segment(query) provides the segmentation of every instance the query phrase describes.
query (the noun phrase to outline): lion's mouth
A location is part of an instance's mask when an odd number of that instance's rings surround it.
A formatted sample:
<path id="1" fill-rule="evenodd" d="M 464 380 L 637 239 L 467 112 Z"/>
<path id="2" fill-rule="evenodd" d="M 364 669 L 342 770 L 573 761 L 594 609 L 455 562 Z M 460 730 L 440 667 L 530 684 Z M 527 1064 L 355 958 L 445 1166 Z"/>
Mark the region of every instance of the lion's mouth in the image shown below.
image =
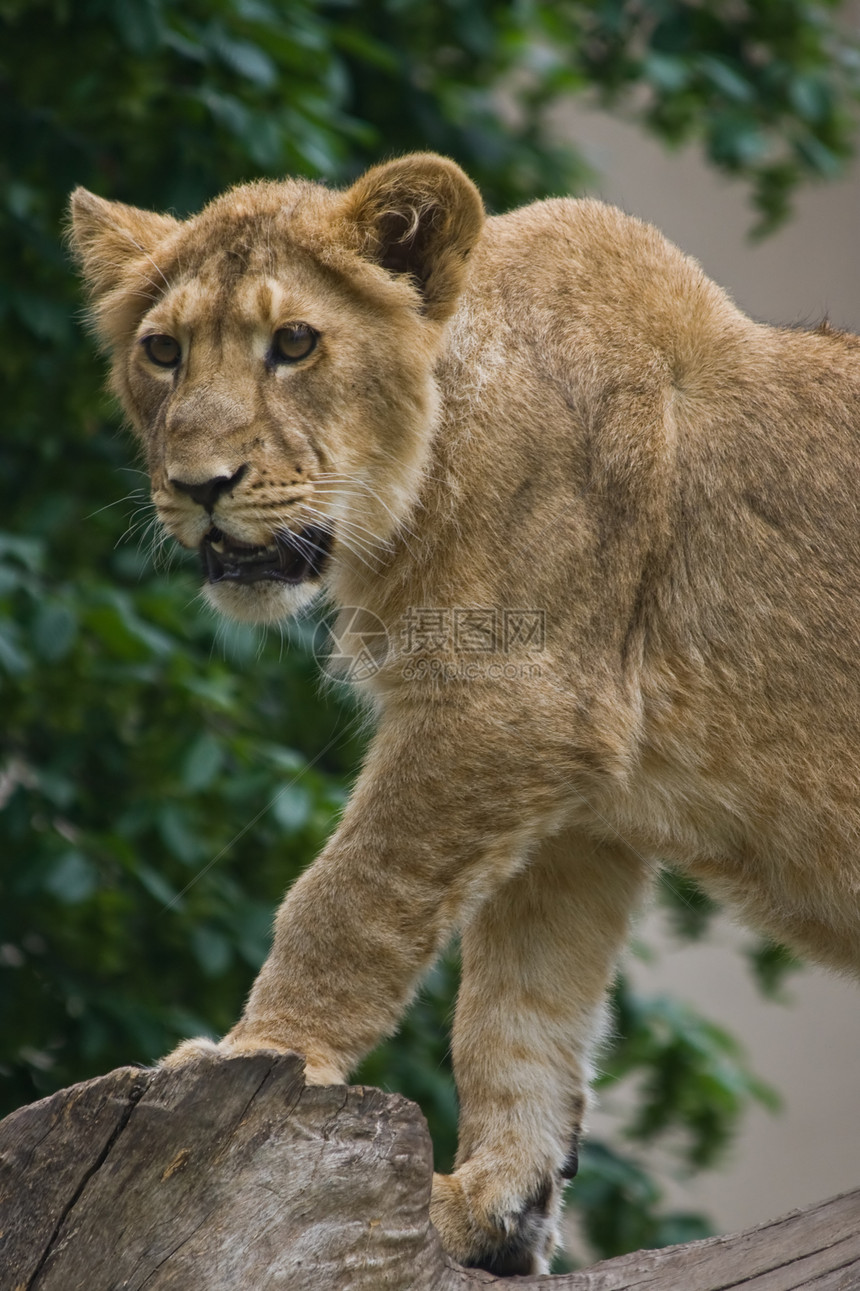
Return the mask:
<path id="1" fill-rule="evenodd" d="M 270 545 L 254 546 L 240 541 L 213 527 L 205 534 L 199 548 L 204 575 L 211 584 L 228 581 L 246 583 L 268 580 L 294 585 L 320 576 L 330 553 L 333 536 L 328 529 L 311 525 L 297 533 L 283 529 L 274 535 Z"/>

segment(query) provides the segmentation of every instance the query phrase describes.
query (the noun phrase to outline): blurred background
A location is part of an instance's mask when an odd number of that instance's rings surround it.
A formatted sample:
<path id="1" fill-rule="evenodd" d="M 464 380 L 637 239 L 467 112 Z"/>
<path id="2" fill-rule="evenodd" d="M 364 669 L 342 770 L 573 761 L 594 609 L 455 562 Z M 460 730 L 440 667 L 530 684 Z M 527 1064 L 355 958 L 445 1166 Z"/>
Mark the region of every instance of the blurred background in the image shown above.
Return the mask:
<path id="1" fill-rule="evenodd" d="M 859 173 L 854 160 L 860 75 L 857 7 L 824 0 L 550 0 L 417 2 L 413 0 L 0 0 L 0 312 L 3 403 L 0 468 L 0 1111 L 127 1062 L 151 1062 L 184 1035 L 228 1028 L 266 951 L 272 909 L 330 831 L 362 753 L 362 734 L 348 696 L 321 690 L 311 654 L 312 622 L 267 635 L 217 622 L 198 604 L 196 568 L 160 545 L 135 451 L 101 386 L 105 367 L 81 327 L 82 300 L 61 239 L 66 199 L 75 183 L 129 203 L 187 214 L 232 182 L 289 172 L 345 184 L 371 162 L 419 147 L 449 153 L 477 179 L 492 211 L 548 194 L 592 192 L 658 224 L 758 319 L 860 328 Z M 643 922 L 616 991 L 616 1031 L 603 1059 L 598 1112 L 570 1198 L 569 1252 L 558 1264 L 725 1231 L 858 1183 L 857 1077 L 860 1043 L 856 989 L 795 964 L 782 950 L 734 930 L 703 895 L 673 875 Z M 456 1107 L 446 1048 L 457 971 L 455 951 L 436 969 L 398 1037 L 368 1059 L 359 1078 L 417 1097 L 430 1121 L 441 1169 L 454 1152 Z"/>

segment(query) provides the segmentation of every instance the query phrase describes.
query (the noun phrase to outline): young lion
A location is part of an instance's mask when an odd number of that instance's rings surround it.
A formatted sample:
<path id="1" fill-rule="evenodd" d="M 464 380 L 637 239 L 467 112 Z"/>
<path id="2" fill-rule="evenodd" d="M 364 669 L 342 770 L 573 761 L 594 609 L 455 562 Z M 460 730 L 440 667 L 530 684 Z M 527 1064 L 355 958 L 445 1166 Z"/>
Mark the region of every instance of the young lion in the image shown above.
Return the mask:
<path id="1" fill-rule="evenodd" d="M 268 622 L 303 609 L 323 590 L 342 608 L 337 641 L 377 709 L 377 733 L 340 827 L 279 909 L 272 950 L 238 1023 L 219 1045 L 188 1040 L 166 1063 L 258 1050 L 301 1051 L 311 1083 L 339 1082 L 397 1022 L 424 973 L 455 930 L 462 936 L 463 974 L 452 1043 L 462 1114 L 456 1172 L 435 1179 L 431 1214 L 448 1251 L 461 1262 L 505 1274 L 547 1270 L 564 1179 L 573 1173 L 589 1068 L 608 985 L 632 915 L 663 861 L 681 867 L 761 929 L 837 969 L 860 971 L 860 704 L 856 644 L 860 607 L 860 340 L 823 329 L 809 333 L 756 325 L 655 229 L 595 201 L 551 200 L 486 221 L 478 191 L 451 161 L 418 154 L 373 169 L 345 192 L 298 180 L 238 186 L 185 223 L 75 192 L 73 238 L 92 297 L 94 327 L 112 355 L 112 383 L 146 449 L 158 515 L 182 546 L 200 551 L 209 600 L 235 618 Z"/>

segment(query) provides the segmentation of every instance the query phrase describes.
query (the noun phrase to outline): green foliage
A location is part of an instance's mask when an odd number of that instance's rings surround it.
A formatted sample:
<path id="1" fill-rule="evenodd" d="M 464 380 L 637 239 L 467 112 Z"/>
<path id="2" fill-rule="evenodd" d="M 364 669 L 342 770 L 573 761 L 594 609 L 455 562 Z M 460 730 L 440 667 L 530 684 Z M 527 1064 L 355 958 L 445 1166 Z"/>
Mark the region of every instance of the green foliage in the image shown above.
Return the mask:
<path id="1" fill-rule="evenodd" d="M 582 75 L 599 87 L 604 103 L 621 103 L 632 89 L 638 97 L 646 124 L 670 144 L 700 138 L 710 161 L 721 170 L 750 180 L 759 217 L 757 233 L 769 232 L 788 215 L 790 194 L 803 179 L 834 177 L 853 148 L 860 72 L 860 51 L 846 15 L 840 30 L 840 0 L 756 0 L 752 3 L 679 4 L 676 0 L 647 0 L 637 5 L 618 0 L 596 0 L 570 8 L 583 15 L 580 37 Z"/>
<path id="2" fill-rule="evenodd" d="M 663 907 L 668 915 L 673 934 L 683 940 L 696 940 L 706 935 L 712 919 L 720 907 L 689 877 L 677 871 L 666 870 L 660 876 L 660 894 Z"/>
<path id="3" fill-rule="evenodd" d="M 629 1139 L 648 1144 L 660 1136 L 670 1136 L 681 1163 L 699 1169 L 717 1162 L 747 1105 L 754 1099 L 774 1110 L 779 1104 L 773 1091 L 755 1078 L 746 1068 L 742 1049 L 730 1035 L 677 1000 L 661 996 L 647 998 L 636 995 L 622 978 L 616 989 L 614 1003 L 619 1039 L 608 1058 L 597 1088 L 631 1077 L 638 1078 L 636 1109 L 625 1130 Z"/>
<path id="4" fill-rule="evenodd" d="M 593 1249 L 606 1256 L 642 1249 L 651 1249 L 710 1236 L 711 1230 L 704 1216 L 689 1212 L 665 1212 L 662 1208 L 661 1192 L 648 1170 L 631 1158 L 598 1141 L 587 1140 L 583 1148 L 581 1166 L 575 1188 L 576 1206 L 582 1217 L 583 1231 Z"/>
<path id="5" fill-rule="evenodd" d="M 215 622 L 199 604 L 193 568 L 163 569 L 145 486 L 101 388 L 101 367 L 76 322 L 81 301 L 60 240 L 65 202 L 75 183 L 135 204 L 187 213 L 234 181 L 287 171 L 341 182 L 383 156 L 415 148 L 442 149 L 467 166 L 495 207 L 578 186 L 583 163 L 546 133 L 545 112 L 563 94 L 594 88 L 669 142 L 699 136 L 713 163 L 749 181 L 766 225 L 781 217 L 797 182 L 835 173 L 850 146 L 850 106 L 858 84 L 857 48 L 837 38 L 835 3 L 789 0 L 703 5 L 677 0 L 440 0 L 59 0 L 0 0 L 0 309 L 2 390 L 0 581 L 0 1098 L 3 1110 L 118 1064 L 151 1061 L 185 1035 L 228 1027 L 265 952 L 273 905 L 332 828 L 362 747 L 359 723 L 340 695 L 319 693 L 305 626 L 292 625 L 286 643 Z M 634 1083 L 639 1093 L 624 1148 L 590 1144 L 574 1196 L 598 1252 L 703 1232 L 699 1218 L 665 1214 L 654 1178 L 635 1154 L 657 1139 L 677 1140 L 684 1164 L 712 1161 L 749 1101 L 763 1096 L 729 1038 L 666 1000 L 640 1001 L 622 986 L 608 1074 Z M 399 1036 L 366 1060 L 361 1077 L 417 1096 L 428 1113 L 443 1169 L 453 1157 L 455 1108 L 446 1050 L 457 963 L 450 957 L 435 970 Z M 676 913 L 688 935 L 700 935 L 709 914 L 700 896 L 673 880 Z M 775 951 L 758 953 L 759 974 L 775 983 Z"/>
<path id="6" fill-rule="evenodd" d="M 188 1031 L 222 1031 L 234 1019 L 249 981 L 266 953 L 272 912 L 285 884 L 322 845 L 345 794 L 344 768 L 356 758 L 355 720 L 315 694 L 314 664 L 300 641 L 290 651 L 290 667 L 282 667 L 279 644 L 262 650 L 251 633 L 186 612 L 197 580 L 184 569 L 167 578 L 148 570 L 134 550 L 106 548 L 98 566 L 62 571 L 44 539 L 0 535 L 0 570 L 5 754 L 2 786 L 3 864 L 0 880 L 4 1101 L 13 1105 L 98 1070 L 153 1058 Z"/>
<path id="7" fill-rule="evenodd" d="M 762 994 L 771 999 L 784 1002 L 788 999 L 784 986 L 787 976 L 800 970 L 803 965 L 785 946 L 763 940 L 746 952 L 751 970 Z"/>

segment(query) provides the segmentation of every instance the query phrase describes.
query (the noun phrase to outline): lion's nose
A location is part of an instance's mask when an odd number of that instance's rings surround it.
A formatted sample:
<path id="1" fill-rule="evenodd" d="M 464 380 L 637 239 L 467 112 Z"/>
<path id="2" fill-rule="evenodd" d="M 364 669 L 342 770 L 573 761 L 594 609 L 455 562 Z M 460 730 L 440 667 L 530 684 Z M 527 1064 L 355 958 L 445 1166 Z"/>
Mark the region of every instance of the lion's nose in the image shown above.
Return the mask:
<path id="1" fill-rule="evenodd" d="M 219 497 L 225 492 L 236 486 L 245 474 L 247 470 L 247 464 L 243 464 L 231 475 L 219 475 L 202 482 L 191 482 L 171 477 L 170 482 L 175 489 L 188 495 L 197 503 L 211 513 Z"/>

